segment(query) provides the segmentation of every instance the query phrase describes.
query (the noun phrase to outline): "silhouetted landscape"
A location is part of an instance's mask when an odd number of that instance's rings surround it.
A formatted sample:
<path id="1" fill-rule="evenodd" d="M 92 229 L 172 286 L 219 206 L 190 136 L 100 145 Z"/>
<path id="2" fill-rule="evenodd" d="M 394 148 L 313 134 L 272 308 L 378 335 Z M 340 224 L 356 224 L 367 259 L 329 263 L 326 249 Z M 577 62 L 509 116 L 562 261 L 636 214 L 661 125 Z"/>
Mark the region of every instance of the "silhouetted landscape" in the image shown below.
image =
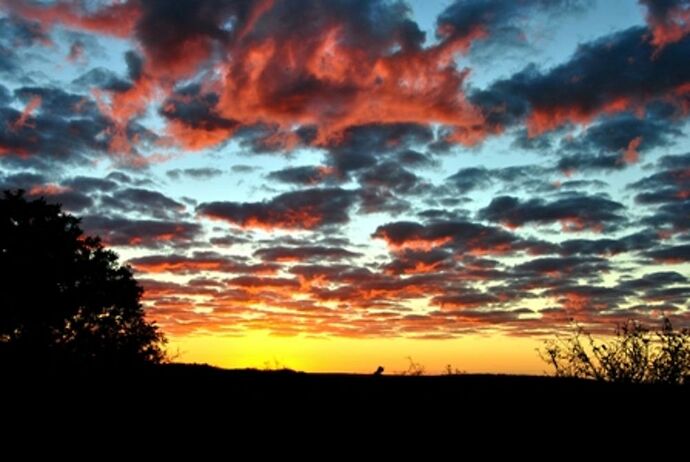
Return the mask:
<path id="1" fill-rule="evenodd" d="M 536 408 L 552 416 L 530 428 L 536 441 L 543 430 L 584 415 L 590 424 L 558 438 L 561 450 L 606 438 L 611 427 L 627 427 L 631 446 L 647 424 L 674 428 L 671 419 L 639 420 L 640 410 L 677 413 L 684 429 L 690 393 L 690 0 L 0 0 L 0 393 L 0 413 L 17 408 L 4 422 L 29 432 L 51 414 L 61 428 L 94 415 L 126 425 L 137 421 L 171 430 L 162 444 L 177 443 L 175 413 L 185 408 L 215 414 L 212 421 L 246 423 L 239 410 L 261 422 L 279 414 L 297 425 L 303 410 L 336 419 L 350 413 L 353 430 L 395 415 L 400 424 L 450 423 L 457 436 L 436 443 L 467 458 L 458 420 L 491 434 L 510 415 L 524 428 Z M 98 460 L 119 443 L 115 439 L 92 455 Z M 89 441 L 77 433 L 65 445 Z M 414 439 L 393 443 L 414 446 Z"/>
<path id="2" fill-rule="evenodd" d="M 93 412 L 86 403 L 109 396 L 104 404 L 107 408 L 120 406 L 135 414 L 144 413 L 151 405 L 158 409 L 172 404 L 179 412 L 209 415 L 221 413 L 249 415 L 254 419 L 271 416 L 288 417 L 283 412 L 287 411 L 301 415 L 319 415 L 322 422 L 335 421 L 346 415 L 364 419 L 367 425 L 386 422 L 399 415 L 421 419 L 410 425 L 422 425 L 424 417 L 449 415 L 472 416 L 479 421 L 491 421 L 499 416 L 515 420 L 534 413 L 546 413 L 562 419 L 565 425 L 588 420 L 586 413 L 593 415 L 631 416 L 638 419 L 640 414 L 665 415 L 675 409 L 679 412 L 690 407 L 690 388 L 659 385 L 602 383 L 589 380 L 531 376 L 494 375 L 414 376 L 303 373 L 289 370 L 268 371 L 258 370 L 226 370 L 203 365 L 167 364 L 136 371 L 89 374 L 32 374 L 5 380 L 5 389 L 20 389 L 16 396 L 31 395 L 36 403 L 61 407 L 67 402 L 75 402 Z M 37 381 L 51 384 L 36 395 L 26 392 L 26 385 L 35 390 Z M 176 413 L 172 408 L 164 413 Z"/>

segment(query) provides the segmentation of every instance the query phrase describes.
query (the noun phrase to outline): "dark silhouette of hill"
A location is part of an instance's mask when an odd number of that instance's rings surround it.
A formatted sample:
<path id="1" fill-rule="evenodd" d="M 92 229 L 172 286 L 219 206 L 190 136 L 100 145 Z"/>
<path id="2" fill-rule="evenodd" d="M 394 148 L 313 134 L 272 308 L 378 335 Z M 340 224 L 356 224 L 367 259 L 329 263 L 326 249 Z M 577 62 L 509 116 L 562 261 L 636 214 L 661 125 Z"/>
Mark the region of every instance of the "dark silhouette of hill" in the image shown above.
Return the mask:
<path id="1" fill-rule="evenodd" d="M 559 394 L 597 394 L 645 393 L 657 390 L 678 390 L 682 393 L 690 393 L 690 386 L 681 387 L 606 383 L 583 379 L 520 375 L 483 374 L 432 375 L 409 376 L 403 375 L 381 375 L 334 373 L 308 373 L 289 370 L 258 370 L 254 369 L 228 370 L 205 365 L 183 364 L 168 364 L 145 371 L 146 380 L 188 385 L 216 391 L 235 389 L 239 396 L 263 399 L 273 396 L 277 401 L 281 398 L 299 397 L 307 401 L 337 397 L 345 402 L 352 400 L 369 400 L 381 403 L 402 403 L 406 400 L 429 403 L 456 400 L 462 395 L 490 397 L 496 401 L 511 401 L 516 399 L 555 396 Z"/>
<path id="2" fill-rule="evenodd" d="M 201 450 L 209 444 L 232 445 L 231 454 L 237 451 L 235 444 L 251 444 L 255 455 L 265 450 L 318 451 L 322 455 L 333 456 L 348 448 L 363 453 L 416 450 L 461 453 L 474 446 L 486 451 L 537 451 L 553 444 L 559 454 L 567 448 L 626 446 L 630 450 L 639 432 L 644 445 L 666 445 L 684 441 L 680 434 L 687 427 L 682 424 L 690 411 L 690 386 L 626 385 L 578 379 L 500 375 L 411 376 L 303 373 L 294 371 L 226 370 L 201 365 L 167 364 L 124 372 L 50 374 L 43 371 L 21 375 L 4 374 L 0 383 L 3 419 L 11 424 L 4 441 L 14 432 L 36 435 L 40 427 L 55 435 L 60 428 L 67 434 L 59 443 L 65 445 L 99 443 L 98 447 L 111 449 L 125 442 L 141 441 L 157 447 L 177 448 L 192 436 Z"/>
<path id="3" fill-rule="evenodd" d="M 535 376 L 473 374 L 418 376 L 324 373 L 307 373 L 288 370 L 228 370 L 204 365 L 171 363 L 143 368 L 133 371 L 101 371 L 97 374 L 80 370 L 56 374 L 39 370 L 18 375 L 7 374 L 3 384 L 23 393 L 37 384 L 50 383 L 50 387 L 43 388 L 40 397 L 48 401 L 64 401 L 68 396 L 87 403 L 96 396 L 107 395 L 109 404 L 145 401 L 168 404 L 176 409 L 213 409 L 217 411 L 238 410 L 270 412 L 287 409 L 295 411 L 387 414 L 428 412 L 432 413 L 479 412 L 493 410 L 527 412 L 537 409 L 551 411 L 574 412 L 578 409 L 615 408 L 617 412 L 649 402 L 654 407 L 662 404 L 676 406 L 689 402 L 690 386 L 608 383 L 582 379 Z"/>
<path id="4" fill-rule="evenodd" d="M 3 417 L 10 424 L 3 440 L 11 442 L 11 434 L 40 435 L 41 428 L 52 435 L 66 435 L 54 443 L 73 450 L 72 446 L 94 444 L 108 451 L 123 444 L 156 445 L 156 452 L 177 451 L 191 443 L 203 451 L 220 444 L 234 454 L 244 445 L 251 445 L 254 454 L 278 450 L 302 454 L 316 451 L 329 458 L 351 449 L 363 454 L 418 451 L 463 454 L 475 447 L 492 454 L 503 451 L 539 452 L 554 446 L 559 456 L 564 450 L 589 451 L 622 445 L 629 450 L 638 443 L 647 447 L 683 444 L 684 418 L 690 410 L 690 386 L 624 385 L 577 379 L 500 375 L 405 376 L 361 374 L 316 374 L 291 371 L 225 370 L 203 365 L 165 364 L 128 372 L 55 374 L 42 371 L 21 375 L 3 374 L 0 383 Z"/>

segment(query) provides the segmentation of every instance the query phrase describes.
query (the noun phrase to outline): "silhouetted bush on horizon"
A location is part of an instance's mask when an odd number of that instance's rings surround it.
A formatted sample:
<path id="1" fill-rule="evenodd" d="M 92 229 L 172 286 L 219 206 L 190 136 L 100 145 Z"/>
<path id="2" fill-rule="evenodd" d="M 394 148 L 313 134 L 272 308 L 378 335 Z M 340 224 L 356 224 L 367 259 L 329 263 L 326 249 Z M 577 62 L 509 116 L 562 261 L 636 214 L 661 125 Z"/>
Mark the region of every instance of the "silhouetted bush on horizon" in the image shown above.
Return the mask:
<path id="1" fill-rule="evenodd" d="M 48 204 L 45 199 L 27 200 L 22 191 L 5 191 L 0 201 L 0 266 L 3 270 L 0 289 L 0 360 L 5 367 L 48 368 L 117 368 L 159 363 L 166 357 L 163 349 L 166 339 L 155 324 L 146 320 L 140 300 L 143 290 L 135 280 L 130 269 L 119 264 L 117 254 L 104 248 L 98 237 L 85 236 L 79 225 L 79 219 L 62 211 L 59 205 Z"/>
<path id="2" fill-rule="evenodd" d="M 661 329 L 653 332 L 632 319 L 617 327 L 615 336 L 608 342 L 598 341 L 588 332 L 580 326 L 576 326 L 572 334 L 548 340 L 539 352 L 541 358 L 554 369 L 554 375 L 558 377 L 584 378 L 617 383 L 631 383 L 682 384 L 690 385 L 690 329 L 674 330 L 669 318 L 664 318 Z"/>

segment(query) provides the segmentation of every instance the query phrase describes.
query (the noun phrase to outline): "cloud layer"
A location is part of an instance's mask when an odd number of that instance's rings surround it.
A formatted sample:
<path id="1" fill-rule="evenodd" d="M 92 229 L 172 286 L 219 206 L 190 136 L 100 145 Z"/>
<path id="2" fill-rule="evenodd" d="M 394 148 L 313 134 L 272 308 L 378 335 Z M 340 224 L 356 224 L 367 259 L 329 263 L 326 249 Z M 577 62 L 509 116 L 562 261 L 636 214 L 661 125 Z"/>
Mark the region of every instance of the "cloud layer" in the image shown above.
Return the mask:
<path id="1" fill-rule="evenodd" d="M 435 14 L 432 30 L 424 30 L 409 3 L 393 0 L 127 0 L 112 2 L 0 0 L 0 187 L 50 199 L 82 217 L 82 227 L 117 248 L 143 281 L 148 312 L 172 335 L 240 332 L 256 329 L 283 335 L 448 338 L 491 329 L 514 335 L 538 335 L 563 328 L 572 318 L 598 329 L 630 317 L 649 320 L 664 314 L 683 325 L 689 323 L 690 203 L 690 147 L 685 138 L 690 102 L 690 3 L 684 0 L 631 1 L 639 18 L 586 41 L 551 30 L 552 23 L 603 24 L 602 7 L 591 1 L 457 0 Z M 547 59 L 542 35 L 563 48 Z M 493 69 L 473 65 L 489 56 Z"/>

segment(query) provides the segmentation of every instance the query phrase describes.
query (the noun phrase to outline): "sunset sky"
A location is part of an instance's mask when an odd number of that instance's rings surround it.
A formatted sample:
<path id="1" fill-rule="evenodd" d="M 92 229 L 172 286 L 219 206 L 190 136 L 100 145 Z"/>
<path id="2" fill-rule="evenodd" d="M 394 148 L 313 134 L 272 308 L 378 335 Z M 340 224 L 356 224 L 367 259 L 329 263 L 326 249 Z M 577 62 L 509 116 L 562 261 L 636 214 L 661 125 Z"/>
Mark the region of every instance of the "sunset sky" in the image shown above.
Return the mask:
<path id="1" fill-rule="evenodd" d="M 440 373 L 446 365 L 469 372 L 541 373 L 546 367 L 534 352 L 543 339 L 567 328 L 573 319 L 596 332 L 608 332 L 622 320 L 671 318 L 675 326 L 690 326 L 690 142 L 686 136 L 690 114 L 690 0 L 126 0 L 38 1 L 0 0 L 0 189 L 24 188 L 31 197 L 43 196 L 81 218 L 85 232 L 98 235 L 131 266 L 144 289 L 147 314 L 168 335 L 170 351 L 177 361 L 204 362 L 226 367 L 288 367 L 310 371 L 403 371 L 410 359 Z"/>

